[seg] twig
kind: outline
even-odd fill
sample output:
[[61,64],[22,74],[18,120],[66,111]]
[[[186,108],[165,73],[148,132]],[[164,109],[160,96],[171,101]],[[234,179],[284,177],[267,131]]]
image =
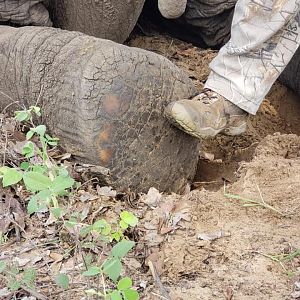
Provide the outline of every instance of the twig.
[[21,285],[21,288],[29,293],[36,298],[40,300],[48,300],[48,297],[47,297],[40,293],[29,288],[25,286]]
[[249,207],[260,206],[271,210],[281,215],[282,216],[286,217],[286,214],[285,214],[279,210],[268,204],[263,200],[261,192],[258,186],[257,186],[259,191],[261,200],[255,200],[239,196],[240,195],[230,194],[226,192],[226,186],[224,181],[224,196],[230,199],[233,199],[238,200],[244,202],[243,206],[245,207]]
[[[19,101],[15,101],[9,104],[5,107],[4,108],[1,113],[2,114],[4,114],[6,110],[7,109],[11,106],[15,104],[19,104]],[[14,99],[9,98],[12,100]],[[21,107],[20,104],[19,106]]]
[[158,287],[163,298],[161,299],[171,300],[171,299],[168,293],[162,283],[159,277],[155,268],[155,267],[151,261],[148,261],[148,265],[149,267],[155,282]]
[[168,298],[164,298],[166,297],[160,295],[153,292],[150,293],[157,297],[164,300],[168,300]]
[[8,137],[7,130],[5,130],[5,141],[3,155],[3,159],[2,164],[4,167],[6,159],[6,154],[8,141]]
[[261,200],[264,205],[268,205],[267,204],[264,200],[262,194],[262,193],[257,183],[256,182],[256,186],[258,190]]

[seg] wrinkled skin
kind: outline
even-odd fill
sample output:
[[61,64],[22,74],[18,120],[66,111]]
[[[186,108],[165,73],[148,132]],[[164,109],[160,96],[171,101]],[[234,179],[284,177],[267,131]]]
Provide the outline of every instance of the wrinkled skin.
[[[101,38],[109,39],[120,43],[124,42],[131,32],[142,10],[145,0],[128,0],[124,1],[114,0],[26,0],[0,0],[0,21],[9,21],[12,23],[20,25],[30,25],[51,26],[53,20],[54,26],[72,31],[78,31]],[[50,19],[49,16],[48,9],[50,13]]]
[[108,39],[121,43],[125,41],[128,37],[136,23],[139,16],[142,10],[145,0],[65,0],[49,0],[47,4],[53,21],[55,26],[64,29],[82,32],[86,34],[101,38]]
[[[185,74],[169,61],[161,56],[139,49],[131,48],[106,40],[100,39],[80,33],[45,27],[26,27],[16,28],[0,25],[0,105],[2,109],[14,101],[18,101],[20,105],[27,107],[34,104],[39,99],[38,105],[42,108],[45,123],[53,134],[60,138],[63,147],[81,161],[103,166],[110,170],[110,183],[119,188],[129,188],[135,191],[146,191],[152,186],[167,192],[182,192],[188,181],[192,179],[195,173],[198,157],[199,141],[172,127],[163,115],[164,108],[170,101],[195,95],[196,91],[191,81]],[[10,15],[10,22],[15,22],[23,15],[23,22],[30,22],[35,14],[25,13],[21,14],[17,12]],[[31,12],[41,9],[40,3],[36,1],[25,8]],[[44,18],[39,18],[44,21],[48,11],[42,8]],[[11,111],[17,109],[18,105],[10,107]]]

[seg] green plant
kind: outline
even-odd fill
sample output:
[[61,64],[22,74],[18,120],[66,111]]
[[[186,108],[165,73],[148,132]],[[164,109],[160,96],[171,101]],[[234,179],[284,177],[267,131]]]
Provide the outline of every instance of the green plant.
[[21,272],[19,268],[16,266],[11,264],[9,265],[4,262],[0,262],[0,274],[3,279],[7,282],[7,287],[12,291],[16,291],[21,287],[31,289],[35,289],[36,272],[37,271],[32,268],[26,269],[25,270]]
[[90,295],[96,295],[106,300],[135,300],[139,299],[139,295],[137,291],[133,289],[132,288],[132,281],[130,278],[126,277],[121,279],[120,279],[117,284],[115,289],[108,289],[104,294],[94,289],[86,290],[86,293]]
[[[80,232],[80,237],[82,238],[81,245],[82,248],[95,248],[98,241],[103,241],[107,243],[117,242],[113,247],[108,257],[99,265],[93,264],[91,258],[85,259],[85,264],[88,269],[82,273],[86,277],[93,277],[100,276],[102,279],[102,291],[92,289],[88,290],[87,293],[97,295],[103,299],[107,299],[116,300],[120,299],[129,300],[134,300],[139,299],[139,295],[132,287],[132,283],[131,279],[127,277],[119,280],[122,270],[122,260],[134,246],[135,242],[126,239],[124,235],[125,230],[129,228],[137,225],[138,219],[130,212],[124,211],[120,213],[120,219],[114,226],[103,219],[98,220],[91,225],[80,224],[83,228]],[[72,222],[67,221],[68,226],[75,226],[79,224],[73,219]],[[106,278],[111,279],[108,283]],[[108,284],[110,288],[106,288]],[[125,227],[124,222],[127,222]]]
[[[11,186],[22,182],[31,195],[27,208],[29,214],[50,208],[54,208],[57,216],[59,214],[57,210],[59,208],[58,203],[59,197],[68,195],[70,189],[74,186],[75,182],[70,176],[68,172],[64,166],[58,165],[52,161],[48,154],[49,148],[57,145],[58,139],[50,136],[46,132],[46,125],[41,125],[35,126],[33,122],[34,115],[41,116],[41,109],[32,105],[28,110],[21,111],[17,111],[15,117],[17,121],[24,122],[31,126],[26,135],[27,143],[23,146],[22,153],[25,159],[18,167],[1,166],[0,171],[0,178],[2,178],[2,183],[3,187]],[[36,138],[36,142],[31,141]]]
[[258,190],[260,195],[260,200],[256,200],[243,197],[239,195],[231,194],[226,192],[226,187],[224,184],[224,196],[227,198],[240,201],[241,202],[243,207],[262,207],[273,211],[283,216],[285,216],[285,214],[280,211],[269,204],[265,202],[263,198],[260,190],[258,186],[257,187]]
[[293,275],[293,272],[290,271],[286,268],[285,263],[290,262],[297,257],[299,257],[300,255],[300,249],[297,249],[289,253],[271,254],[258,253],[270,259],[275,262],[280,264],[280,265],[286,273],[288,275]]
[[5,243],[5,241],[6,243],[8,239],[7,234],[3,234],[2,230],[1,232],[0,230],[0,245]]
[[[90,225],[81,222],[81,216],[78,212],[67,218],[68,213],[62,208],[59,200],[63,197],[70,195],[76,182],[63,165],[59,165],[49,157],[49,148],[57,145],[58,139],[46,134],[47,129],[45,125],[34,126],[34,118],[42,115],[39,107],[33,106],[27,110],[17,111],[15,116],[16,120],[25,124],[29,129],[26,134],[27,141],[22,149],[23,161],[18,167],[12,167],[4,166],[0,167],[0,176],[4,188],[22,184],[30,195],[27,207],[28,214],[32,214],[43,210],[49,210],[59,224],[69,231],[73,236],[77,246],[71,247],[80,251],[86,268],[82,276],[89,277],[101,276],[102,282],[102,289],[97,291],[91,288],[86,292],[107,300],[136,300],[140,298],[138,292],[132,288],[132,280],[128,277],[120,278],[122,270],[122,260],[134,246],[134,242],[126,239],[125,232],[129,227],[137,226],[138,219],[133,213],[126,211],[121,212],[119,220],[108,222],[104,219],[100,219]],[[20,273],[18,269],[13,266],[9,266],[4,263],[0,263],[0,275],[4,276],[10,289],[13,290],[32,288],[37,274],[33,268]],[[93,248],[109,248],[113,242],[112,250],[100,265],[93,263],[93,255],[84,255],[83,251]],[[63,289],[69,289],[69,278],[67,274],[61,273],[54,278],[57,285]],[[0,243],[5,241],[6,236],[0,233]],[[78,227],[82,228],[78,236],[76,230],[70,231]]]
[[[117,242],[124,238],[124,231],[130,227],[133,227],[137,225],[138,221],[137,217],[133,213],[126,211],[120,212],[120,220],[115,224],[110,224],[104,219],[98,220],[91,225],[85,226],[81,229],[80,235],[85,238],[88,234],[93,233],[93,237],[107,242],[117,241]],[[73,219],[73,225],[78,223]]]

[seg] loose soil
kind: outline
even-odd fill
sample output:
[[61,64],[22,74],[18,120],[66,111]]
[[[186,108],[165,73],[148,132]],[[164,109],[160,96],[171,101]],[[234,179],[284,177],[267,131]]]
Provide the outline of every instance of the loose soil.
[[[231,138],[223,136],[203,141],[197,175],[190,191],[188,187],[185,195],[163,195],[151,188],[147,195],[137,195],[130,193],[120,193],[115,197],[95,189],[95,185],[88,181],[70,200],[69,207],[72,212],[84,212],[86,223],[99,218],[114,219],[122,209],[133,210],[141,220],[137,229],[127,234],[138,243],[135,249],[125,260],[126,274],[131,276],[143,299],[190,299],[237,299],[300,299],[300,110],[300,101],[293,93],[277,82],[267,97],[257,115],[250,118],[247,131],[243,136]],[[46,213],[31,217],[25,216],[26,228],[19,243],[12,225],[8,242],[0,246],[0,260],[16,261],[24,267],[33,266],[38,269],[38,291],[51,299],[88,299],[84,292],[87,288],[97,287],[98,282],[87,280],[79,274],[83,266],[80,251],[69,251],[75,245],[69,233],[51,222]],[[208,63],[217,55],[215,51],[200,49],[167,36],[143,37],[136,36],[129,41],[130,45],[156,52],[167,57],[187,72],[200,91],[209,73]],[[63,291],[54,284],[52,278],[59,272],[67,272],[72,278],[71,290]],[[16,297],[30,296],[29,292],[21,291]],[[5,285],[0,279],[0,296]],[[9,294],[0,299],[12,299],[13,295]],[[3,142],[8,137],[1,132]],[[149,264],[154,266],[154,271],[149,269]],[[25,200],[18,198],[23,206]],[[22,195],[21,189],[17,194]]]

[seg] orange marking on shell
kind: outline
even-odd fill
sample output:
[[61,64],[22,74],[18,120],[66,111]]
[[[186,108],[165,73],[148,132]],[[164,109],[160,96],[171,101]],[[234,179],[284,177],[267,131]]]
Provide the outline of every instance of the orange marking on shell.
[[98,144],[100,145],[103,143],[101,142],[105,142],[109,141],[111,135],[112,127],[113,126],[107,126],[99,133],[98,140]]
[[97,140],[97,145],[99,156],[100,162],[103,166],[107,166],[110,162],[113,156],[114,150],[115,149],[111,146],[112,138],[112,133],[115,127],[111,124],[106,124],[108,125],[103,126],[101,131],[99,132]]
[[111,160],[111,159],[113,155],[113,150],[111,148],[107,148],[105,149],[101,149],[99,150],[99,154],[100,162],[104,165],[102,166],[107,166]]
[[106,97],[103,101],[103,105],[104,109],[108,114],[113,115],[118,115],[121,113],[120,108],[121,104],[120,99],[116,96],[112,94],[108,95]]

